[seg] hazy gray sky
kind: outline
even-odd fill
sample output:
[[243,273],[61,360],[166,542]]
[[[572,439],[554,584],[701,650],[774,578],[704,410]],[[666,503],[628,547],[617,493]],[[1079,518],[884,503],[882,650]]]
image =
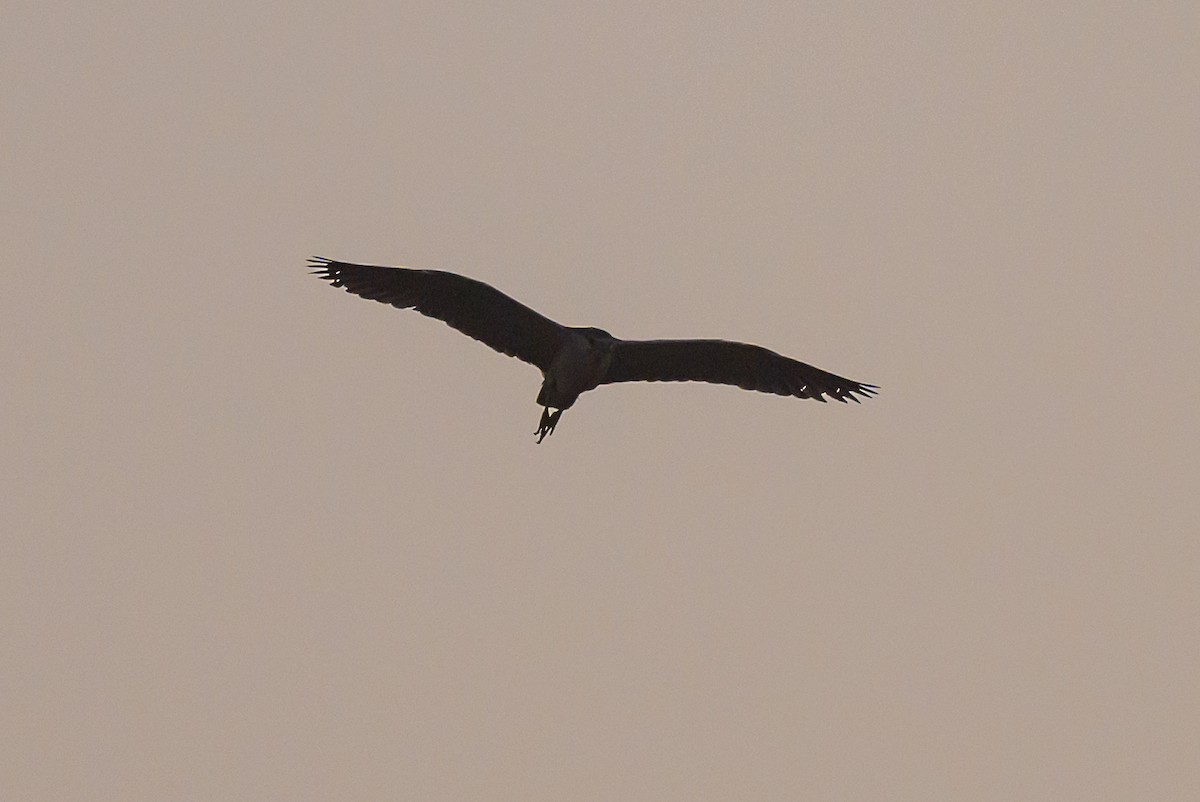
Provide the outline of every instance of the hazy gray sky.
[[[0,299],[0,638],[0,795],[7,799],[1046,799],[1194,799],[1200,796],[1200,448],[1200,315],[1200,14],[1193,4],[829,4],[439,3],[8,3],[0,36],[0,225],[8,280]],[[479,277],[564,323],[599,325],[622,337],[710,336],[746,339],[883,389],[863,405],[820,404],[703,385],[616,385],[585,395],[542,446],[534,446],[540,374],[426,318],[350,297],[305,274],[310,255],[443,269]]]

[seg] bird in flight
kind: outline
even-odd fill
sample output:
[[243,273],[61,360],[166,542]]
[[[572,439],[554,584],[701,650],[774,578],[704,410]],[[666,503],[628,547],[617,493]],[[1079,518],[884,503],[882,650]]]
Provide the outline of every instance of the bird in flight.
[[545,376],[536,403],[544,408],[537,431],[538,443],[554,431],[563,411],[571,407],[582,393],[608,383],[639,381],[695,381],[739,386],[744,389],[825,402],[825,394],[841,402],[874,396],[879,387],[850,380],[748,343],[709,339],[683,340],[622,340],[598,328],[562,326],[479,280],[445,271],[361,265],[314,257],[309,260],[314,274],[356,295],[435,318],[502,353],[534,365]]

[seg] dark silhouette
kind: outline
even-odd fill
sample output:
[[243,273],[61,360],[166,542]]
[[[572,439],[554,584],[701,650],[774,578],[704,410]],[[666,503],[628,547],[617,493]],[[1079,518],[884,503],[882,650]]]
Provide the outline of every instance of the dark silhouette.
[[621,340],[598,328],[562,326],[480,281],[445,271],[357,265],[316,257],[310,259],[314,274],[361,297],[416,311],[437,319],[500,352],[537,366],[545,377],[536,402],[544,408],[536,435],[539,443],[554,430],[562,412],[572,406],[580,394],[602,384],[631,381],[696,381],[732,385],[750,390],[825,401],[824,394],[842,402],[875,395],[878,387],[846,379],[755,345],[721,340]]

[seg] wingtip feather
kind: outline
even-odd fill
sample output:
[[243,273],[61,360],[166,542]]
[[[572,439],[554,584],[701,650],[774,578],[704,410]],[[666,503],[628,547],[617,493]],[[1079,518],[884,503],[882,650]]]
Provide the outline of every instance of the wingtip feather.
[[338,277],[337,272],[337,268],[333,267],[334,261],[326,257],[320,256],[313,256],[308,258],[308,267],[316,269],[310,270],[309,274],[313,275],[336,284]]

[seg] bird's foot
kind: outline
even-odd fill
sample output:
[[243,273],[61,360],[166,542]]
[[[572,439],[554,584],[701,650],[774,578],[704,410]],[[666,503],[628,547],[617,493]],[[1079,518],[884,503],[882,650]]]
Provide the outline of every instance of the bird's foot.
[[537,442],[539,445],[547,435],[552,434],[563,411],[564,410],[558,409],[551,413],[549,407],[545,407],[542,414],[538,430],[534,433],[539,436]]

